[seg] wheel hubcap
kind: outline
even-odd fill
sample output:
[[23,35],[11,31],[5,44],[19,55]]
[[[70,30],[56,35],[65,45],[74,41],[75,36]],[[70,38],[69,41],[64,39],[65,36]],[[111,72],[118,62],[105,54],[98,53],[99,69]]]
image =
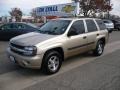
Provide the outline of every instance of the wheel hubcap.
[[57,56],[53,56],[49,58],[51,59],[48,60],[48,68],[52,71],[56,71],[58,69],[59,65],[59,58]]
[[100,44],[98,46],[98,52],[100,55],[103,51],[103,46],[104,45]]

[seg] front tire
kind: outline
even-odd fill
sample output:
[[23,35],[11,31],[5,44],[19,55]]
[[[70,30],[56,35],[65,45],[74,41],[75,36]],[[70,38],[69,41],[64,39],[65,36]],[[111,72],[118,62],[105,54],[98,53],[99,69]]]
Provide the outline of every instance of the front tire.
[[93,52],[93,53],[95,56],[99,56],[103,54],[105,44],[104,43],[102,40],[99,40],[97,43],[96,48]]
[[46,74],[53,74],[59,71],[60,68],[62,64],[62,57],[59,52],[55,51],[50,51],[46,53],[43,59],[42,66],[42,71]]
[[120,31],[120,26],[119,27],[118,25],[117,30]]
[[118,28],[118,31],[120,31],[120,25]]

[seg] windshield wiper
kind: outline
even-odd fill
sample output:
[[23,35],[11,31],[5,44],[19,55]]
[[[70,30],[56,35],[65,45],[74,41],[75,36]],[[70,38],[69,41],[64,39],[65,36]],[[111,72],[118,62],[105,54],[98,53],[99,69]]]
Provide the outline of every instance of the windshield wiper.
[[56,35],[58,34],[54,32],[56,31],[48,31],[47,30],[48,34]]
[[46,31],[38,30],[39,33],[46,34],[47,32]]
[[53,31],[45,31],[39,30],[40,33],[45,34],[50,34],[55,35],[58,34]]

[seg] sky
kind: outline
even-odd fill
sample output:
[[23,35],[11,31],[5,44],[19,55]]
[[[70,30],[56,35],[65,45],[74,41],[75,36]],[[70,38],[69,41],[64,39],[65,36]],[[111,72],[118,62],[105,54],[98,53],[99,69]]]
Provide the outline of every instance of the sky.
[[[9,14],[8,12],[12,9],[11,8],[17,7],[22,9],[20,10],[22,10],[24,14],[29,14],[29,12],[30,12],[32,8],[43,6],[50,5],[58,4],[67,3],[71,2],[71,0],[0,0],[0,16],[10,15]],[[118,0],[111,0],[111,1],[113,5],[113,10],[110,12],[112,13],[120,16],[120,1]]]
[[111,1],[113,5],[113,10],[111,12],[112,14],[119,15],[120,17],[120,0],[111,0]]

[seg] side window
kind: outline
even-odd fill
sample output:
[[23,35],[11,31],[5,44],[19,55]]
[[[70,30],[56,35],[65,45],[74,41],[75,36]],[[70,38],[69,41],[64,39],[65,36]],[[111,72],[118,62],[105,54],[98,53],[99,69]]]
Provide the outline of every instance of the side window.
[[102,20],[96,20],[97,23],[100,29],[101,30],[105,30],[106,28],[106,27]]
[[11,24],[11,28],[17,30],[15,29],[19,29],[18,28],[17,24]]
[[110,23],[107,21],[102,21],[105,23]]
[[[79,20],[79,21],[74,22],[72,26],[70,27],[76,31],[77,35],[80,34],[81,34],[85,33],[85,29],[83,20]],[[70,30],[71,30],[71,29],[70,28]]]
[[1,25],[2,30],[12,30],[17,29],[17,25],[15,24],[14,24],[10,23],[12,24],[6,24],[2,26]]
[[88,32],[92,32],[97,31],[97,27],[94,21],[92,20],[86,20],[86,21]]
[[23,24],[17,24],[17,28],[20,29],[25,29],[25,25]]
[[6,24],[2,26],[1,27],[2,30],[6,30],[11,29],[11,25],[10,24]]

